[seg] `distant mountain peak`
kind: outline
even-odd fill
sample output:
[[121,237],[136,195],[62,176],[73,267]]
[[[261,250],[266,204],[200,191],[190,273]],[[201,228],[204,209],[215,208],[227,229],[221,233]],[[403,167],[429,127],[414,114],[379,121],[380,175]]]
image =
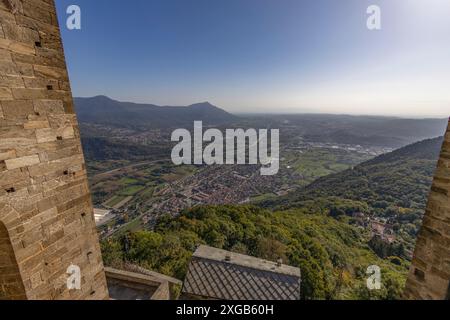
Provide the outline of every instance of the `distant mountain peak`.
[[208,101],[204,101],[202,102],[194,103],[193,105],[199,104],[204,105],[213,105]]
[[[96,96],[84,98],[81,99],[93,99],[102,100],[115,101],[115,100],[105,95],[98,95]],[[78,99],[80,98],[75,98]]]
[[206,102],[195,103],[189,106],[190,107],[207,107],[218,108],[218,107],[214,105],[209,102],[206,101]]
[[209,102],[203,102],[194,104],[187,106],[168,106],[164,107],[150,104],[123,102],[117,101],[103,95],[99,95],[91,98],[74,98],[77,115],[81,123],[82,122],[94,123],[112,125],[121,127],[138,128],[146,129],[153,128],[191,126],[194,121],[203,121],[205,124],[212,125],[231,123],[239,118],[214,105]]

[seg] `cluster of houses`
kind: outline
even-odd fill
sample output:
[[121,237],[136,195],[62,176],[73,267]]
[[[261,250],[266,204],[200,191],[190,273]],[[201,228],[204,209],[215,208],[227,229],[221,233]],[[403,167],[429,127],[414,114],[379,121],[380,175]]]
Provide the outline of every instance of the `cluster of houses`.
[[377,218],[373,218],[366,214],[361,212],[355,212],[352,216],[358,224],[360,226],[364,228],[369,230],[371,239],[376,236],[386,242],[390,244],[395,242],[396,238],[395,231],[394,233],[393,225],[387,221]]

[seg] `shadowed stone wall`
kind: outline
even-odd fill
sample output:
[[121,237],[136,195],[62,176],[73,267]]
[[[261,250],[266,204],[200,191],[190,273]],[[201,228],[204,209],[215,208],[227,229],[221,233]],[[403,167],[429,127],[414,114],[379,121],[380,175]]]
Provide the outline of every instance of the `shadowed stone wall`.
[[14,251],[12,247],[8,233],[4,224],[0,222],[0,264],[1,268],[0,273],[0,299],[16,300],[19,299],[21,300],[26,299],[25,291],[20,273],[15,257]]
[[[76,116],[73,111],[73,103],[56,14],[53,0],[0,0],[0,250],[0,299],[20,298],[35,299],[107,299],[108,295],[103,265],[93,216],[93,212]],[[81,290],[67,290],[67,268],[72,264],[81,267]]]
[[446,135],[431,191],[426,212],[424,218],[422,227],[418,237],[413,260],[405,291],[405,298],[410,299],[439,299],[437,300],[449,299],[450,277],[450,124]]

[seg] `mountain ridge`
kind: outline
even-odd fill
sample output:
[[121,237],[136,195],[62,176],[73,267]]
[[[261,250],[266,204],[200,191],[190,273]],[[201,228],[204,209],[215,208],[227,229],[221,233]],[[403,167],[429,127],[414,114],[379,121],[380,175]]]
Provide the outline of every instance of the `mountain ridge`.
[[220,125],[236,121],[238,117],[229,113],[218,107],[213,105],[209,102],[202,102],[193,104],[186,106],[160,106],[153,104],[145,104],[129,102],[123,102],[115,100],[103,95],[93,97],[81,98],[78,97],[74,98],[75,108],[79,121],[83,123],[92,123],[137,129],[141,129],[192,126],[194,121],[202,121],[207,125]]

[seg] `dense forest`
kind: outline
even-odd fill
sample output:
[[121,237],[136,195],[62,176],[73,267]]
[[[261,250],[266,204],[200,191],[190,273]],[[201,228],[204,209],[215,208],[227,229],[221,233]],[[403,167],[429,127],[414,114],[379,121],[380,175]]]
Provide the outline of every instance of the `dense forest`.
[[443,141],[442,137],[419,142],[378,157],[342,172],[321,178],[299,191],[274,200],[269,200],[259,204],[263,207],[275,209],[287,209],[315,205],[317,210],[324,209],[330,211],[334,216],[341,215],[351,215],[356,212],[362,212],[371,216],[384,219],[393,225],[394,229],[407,250],[412,250],[420,226],[438,157]]
[[[201,206],[184,211],[180,216],[174,219],[167,217],[160,220],[154,231],[140,231],[113,239],[106,240],[101,244],[106,265],[119,266],[124,261],[130,261],[153,270],[182,279],[184,278],[189,260],[197,245],[204,244],[275,261],[280,258],[287,264],[302,268],[302,299],[392,299],[399,298],[404,283],[407,266],[403,260],[397,257],[391,257],[385,260],[378,258],[363,241],[364,235],[357,229],[345,222],[320,214],[314,214],[307,209],[273,212],[251,206],[230,206]],[[365,280],[367,278],[366,269],[370,265],[379,265],[383,272],[383,288],[375,293],[367,290]]]

